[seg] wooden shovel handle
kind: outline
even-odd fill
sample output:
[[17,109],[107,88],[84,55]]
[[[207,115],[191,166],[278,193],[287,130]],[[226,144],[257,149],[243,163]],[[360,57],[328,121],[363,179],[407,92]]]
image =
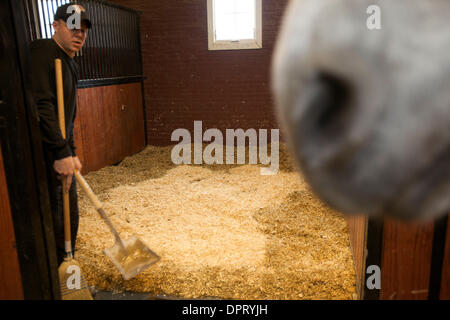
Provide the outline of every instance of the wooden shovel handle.
[[109,228],[120,248],[126,256],[128,254],[126,250],[125,246],[116,229],[107,215],[104,209],[103,210],[103,205],[84,178],[76,169],[75,172],[75,177],[79,185],[87,195],[97,211]]
[[56,82],[57,88],[57,93],[58,113],[59,125],[63,139],[66,139],[65,115],[64,104],[63,78],[62,77],[62,63],[60,59],[55,59]]
[[76,170],[75,171],[75,177],[78,183],[89,198],[93,204],[96,210],[103,208],[103,205],[98,198],[94,193],[82,175]]
[[[63,139],[66,139],[65,115],[64,104],[63,78],[62,77],[62,64],[60,59],[55,59],[55,69],[56,77],[57,93],[58,115],[59,123],[61,132]],[[63,201],[64,223],[65,249],[67,254],[72,254],[71,237],[70,212],[69,195],[68,191],[66,187],[66,178],[62,178],[62,190],[63,188],[62,197]]]

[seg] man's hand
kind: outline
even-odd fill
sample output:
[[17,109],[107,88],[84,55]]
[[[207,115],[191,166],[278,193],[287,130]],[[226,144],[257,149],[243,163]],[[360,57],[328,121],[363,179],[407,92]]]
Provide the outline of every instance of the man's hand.
[[63,159],[55,161],[53,167],[55,171],[59,174],[59,178],[61,179],[66,178],[66,184],[65,188],[66,192],[69,192],[71,184],[72,184],[72,179],[74,172],[75,167],[74,164],[73,157],[68,157]]
[[79,172],[81,172],[83,166],[82,165],[78,157],[73,157],[73,161],[75,170]]

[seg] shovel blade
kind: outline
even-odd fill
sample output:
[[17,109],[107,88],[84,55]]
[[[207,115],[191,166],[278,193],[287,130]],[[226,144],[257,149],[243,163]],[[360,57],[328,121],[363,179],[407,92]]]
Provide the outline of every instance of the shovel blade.
[[155,253],[141,240],[137,236],[133,236],[123,241],[127,253],[125,254],[117,242],[112,248],[105,249],[105,253],[119,270],[125,280],[128,280],[134,277],[152,265],[160,260],[160,257]]

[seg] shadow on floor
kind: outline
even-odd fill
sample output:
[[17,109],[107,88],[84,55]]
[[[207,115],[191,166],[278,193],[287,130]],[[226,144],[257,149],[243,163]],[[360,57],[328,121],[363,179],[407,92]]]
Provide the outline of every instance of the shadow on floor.
[[[166,296],[154,295],[147,293],[122,292],[115,293],[113,292],[97,290],[98,289],[90,287],[90,290],[94,300],[187,300],[181,298],[170,296]],[[199,299],[193,299],[195,300],[219,300],[218,298],[210,297],[206,297]]]

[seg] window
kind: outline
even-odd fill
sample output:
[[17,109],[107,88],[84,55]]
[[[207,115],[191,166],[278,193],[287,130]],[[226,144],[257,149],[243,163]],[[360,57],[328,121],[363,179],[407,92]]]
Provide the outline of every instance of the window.
[[261,5],[261,0],[208,0],[208,35],[209,33],[208,46],[209,50],[225,50],[248,49],[258,49],[262,48],[262,37],[261,18],[262,14]]
[[53,23],[53,17],[56,12],[56,9],[61,5],[66,4],[72,2],[68,0],[38,0],[37,3],[39,19],[39,25],[41,32],[43,38],[51,38],[54,33],[54,29],[52,25]]

